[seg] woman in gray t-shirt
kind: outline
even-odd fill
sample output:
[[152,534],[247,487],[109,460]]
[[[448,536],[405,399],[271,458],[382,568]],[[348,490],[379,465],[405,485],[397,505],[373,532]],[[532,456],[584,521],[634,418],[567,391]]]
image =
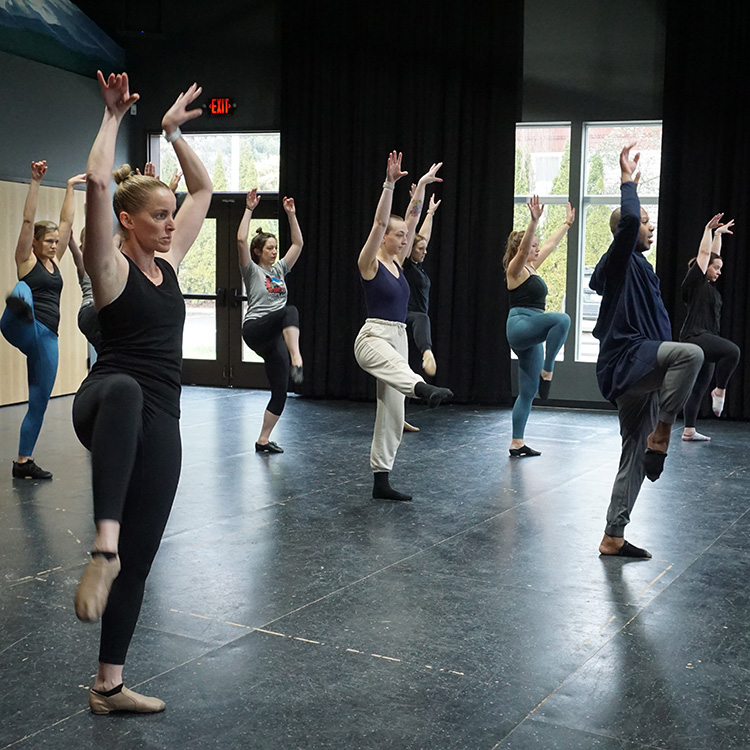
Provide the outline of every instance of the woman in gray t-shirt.
[[256,453],[283,453],[283,449],[269,438],[284,408],[289,377],[296,383],[303,382],[302,359],[299,347],[299,315],[296,307],[287,304],[286,276],[299,258],[303,245],[303,240],[297,217],[293,198],[284,197],[283,206],[289,221],[292,243],[284,257],[278,261],[278,244],[275,236],[258,229],[251,242],[247,240],[252,213],[261,199],[254,188],[246,197],[246,208],[238,229],[237,242],[240,267],[248,299],[248,305],[243,324],[242,334],[246,345],[264,359],[266,373],[271,387],[271,398],[266,409],[259,438],[255,445]]

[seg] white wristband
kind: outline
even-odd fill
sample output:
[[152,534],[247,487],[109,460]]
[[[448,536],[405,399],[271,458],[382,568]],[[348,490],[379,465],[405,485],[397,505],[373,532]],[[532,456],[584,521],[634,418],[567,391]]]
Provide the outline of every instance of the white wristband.
[[394,187],[395,183],[390,183],[386,181],[383,184],[383,188],[385,189],[394,190]]
[[178,126],[171,134],[167,134],[165,130],[163,130],[162,134],[168,143],[173,144],[177,140],[183,136],[181,130]]

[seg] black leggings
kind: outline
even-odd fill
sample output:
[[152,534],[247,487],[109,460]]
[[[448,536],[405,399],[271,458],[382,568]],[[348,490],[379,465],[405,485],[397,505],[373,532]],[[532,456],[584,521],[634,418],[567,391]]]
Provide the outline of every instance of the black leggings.
[[685,428],[694,428],[702,400],[709,386],[715,369],[716,375],[716,388],[725,389],[739,361],[740,355],[740,348],[731,341],[710,333],[703,333],[685,340],[698,346],[704,351],[704,362],[699,372],[691,394],[684,407]]
[[118,551],[122,568],[112,587],[102,621],[99,661],[110,664],[124,664],[128,649],[140,611],[146,580],[161,540],[173,502],[181,471],[181,446],[179,419],[156,408],[144,409],[142,388],[130,375],[114,374],[102,378],[85,380],[75,397],[73,408],[74,428],[82,444],[91,451],[95,520],[113,519],[121,523]]
[[244,321],[242,332],[243,338],[248,347],[264,359],[266,373],[271,389],[271,398],[266,408],[270,412],[278,417],[282,414],[286,400],[290,369],[289,353],[282,334],[283,329],[290,327],[299,328],[299,315],[296,307],[288,305],[262,317]]
[[433,348],[431,336],[431,323],[427,314],[419,312],[408,311],[406,319],[407,330],[411,335],[416,347],[421,354]]

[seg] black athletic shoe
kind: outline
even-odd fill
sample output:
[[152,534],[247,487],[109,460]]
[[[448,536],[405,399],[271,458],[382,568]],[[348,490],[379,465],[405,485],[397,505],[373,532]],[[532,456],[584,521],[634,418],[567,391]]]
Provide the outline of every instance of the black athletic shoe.
[[36,465],[34,461],[31,459],[23,463],[13,462],[12,477],[20,479],[52,479],[52,473],[44,470],[40,467]]
[[28,325],[34,322],[34,318],[32,309],[26,301],[19,297],[11,295],[6,298],[6,306],[21,322]]
[[256,441],[255,448],[256,453],[271,453],[280,454],[285,452],[276,442],[270,441],[266,444],[261,444]]

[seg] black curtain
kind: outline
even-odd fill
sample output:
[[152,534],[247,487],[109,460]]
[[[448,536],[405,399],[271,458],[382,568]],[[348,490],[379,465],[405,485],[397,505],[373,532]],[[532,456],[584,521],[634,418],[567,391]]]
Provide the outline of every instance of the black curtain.
[[717,287],[723,296],[722,335],[738,344],[744,354],[728,388],[725,414],[730,417],[750,420],[750,398],[746,392],[750,379],[750,298],[747,293],[750,276],[750,257],[748,253],[750,189],[750,111],[745,100],[750,89],[750,4],[733,0],[716,0],[706,12],[691,12],[684,3],[672,0],[668,3],[661,189],[659,220],[659,245],[657,264],[665,302],[673,317],[675,338],[686,315],[679,291],[690,258],[695,257],[705,223],[720,210],[737,222],[735,234],[723,242],[723,273]]
[[394,149],[404,152],[403,167],[410,173],[396,184],[393,212],[403,213],[408,203],[408,187],[436,161],[443,161],[443,183],[433,187],[442,204],[436,216],[426,267],[432,280],[431,314],[438,369],[436,383],[451,386],[460,402],[504,403],[510,399],[510,358],[504,332],[507,306],[501,259],[512,222],[515,124],[520,114],[523,3],[519,1],[475,5],[438,0],[428,3],[284,2],[282,14],[281,190],[295,197],[305,241],[304,253],[289,279],[290,301],[300,309],[305,378],[304,395],[355,398],[374,395],[374,381],[357,367],[352,344],[366,316],[356,260],[371,227],[385,172],[387,154]]

